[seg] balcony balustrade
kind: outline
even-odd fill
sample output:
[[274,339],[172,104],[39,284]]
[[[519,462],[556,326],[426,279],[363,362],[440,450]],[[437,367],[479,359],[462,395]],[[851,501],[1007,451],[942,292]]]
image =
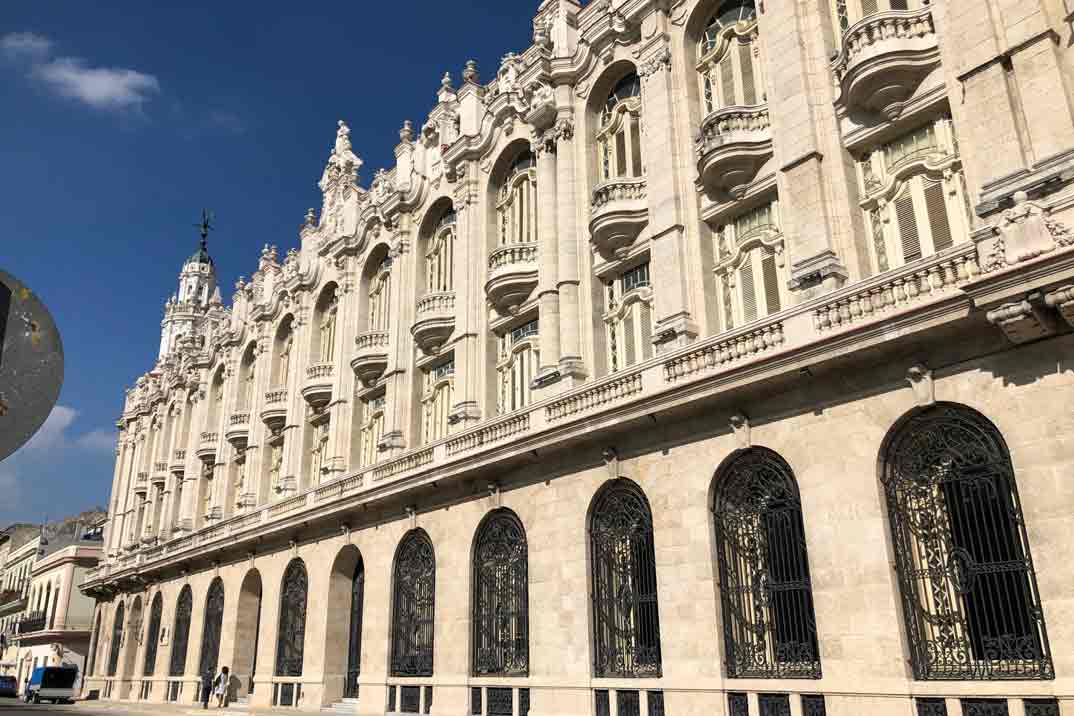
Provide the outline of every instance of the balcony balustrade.
[[505,245],[490,252],[488,263],[488,279],[485,286],[485,291],[488,299],[496,310],[503,315],[512,315],[530,296],[538,281],[538,255],[537,244],[532,242]]
[[930,7],[926,6],[916,10],[894,10],[870,14],[849,27],[843,35],[840,53],[831,61],[832,72],[841,92],[835,103],[847,109],[881,113],[889,120],[897,118],[922,81],[938,64],[940,60],[936,34]]
[[261,418],[264,423],[269,426],[282,425],[287,413],[288,395],[287,389],[282,387],[278,387],[270,390],[265,393],[264,405],[261,414]]
[[229,417],[225,438],[232,446],[244,445],[247,439],[248,435],[250,419],[250,413],[247,411],[233,412]]
[[177,449],[173,451],[172,462],[170,468],[171,472],[183,472],[185,468],[186,453],[186,449]]
[[331,397],[334,372],[334,365],[330,363],[318,363],[306,367],[306,381],[302,391],[303,398],[311,405],[317,407],[322,406],[330,401]]
[[771,125],[767,106],[746,107],[736,106],[722,108],[708,115],[703,121],[695,143],[699,183],[709,196],[718,196],[725,193],[734,199],[741,198],[761,167],[773,156]]
[[388,331],[377,330],[364,332],[355,337],[355,356],[351,362],[351,366],[357,377],[366,385],[370,385],[382,375],[387,366],[389,339]]
[[135,479],[135,484],[134,488],[136,492],[145,492],[148,488],[149,472],[145,471],[141,471],[136,474]]
[[212,432],[206,431],[201,433],[199,445],[196,454],[199,459],[205,459],[216,454],[219,435],[217,432]]
[[38,610],[27,613],[27,616],[17,622],[17,630],[18,634],[23,635],[44,630],[46,625],[46,616],[44,611]]
[[627,178],[608,181],[596,187],[593,192],[590,210],[591,217],[589,227],[591,241],[602,257],[609,260],[632,245],[648,222],[647,185],[645,178]]
[[455,323],[455,293],[450,291],[425,294],[419,299],[416,308],[416,317],[411,332],[416,344],[426,354],[435,354],[453,332]]

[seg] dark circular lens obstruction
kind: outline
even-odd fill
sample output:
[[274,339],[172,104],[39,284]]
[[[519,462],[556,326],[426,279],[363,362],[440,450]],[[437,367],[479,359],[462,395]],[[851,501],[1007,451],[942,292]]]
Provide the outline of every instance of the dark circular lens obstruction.
[[5,459],[30,439],[39,429],[55,406],[63,382],[64,366],[62,342],[52,316],[37,296],[16,278],[0,269],[0,460]]

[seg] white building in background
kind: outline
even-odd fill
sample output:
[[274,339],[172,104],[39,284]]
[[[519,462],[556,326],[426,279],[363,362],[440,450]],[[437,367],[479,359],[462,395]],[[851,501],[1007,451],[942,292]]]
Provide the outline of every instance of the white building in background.
[[362,187],[350,129],[341,121],[320,185],[321,211],[311,209],[286,253],[268,245],[225,307],[205,244],[182,265],[178,294],[166,304],[159,357],[124,398],[103,563],[82,586],[98,600],[87,689],[118,700],[194,702],[200,673],[229,665],[237,695],[259,705],[481,716],[892,715],[1054,715],[1074,709],[1074,510],[1074,333],[1074,59],[1069,12],[1059,0],[765,0],[544,0],[533,20],[533,42],[482,80],[473,62],[435,87],[426,119],[402,124],[394,163]]

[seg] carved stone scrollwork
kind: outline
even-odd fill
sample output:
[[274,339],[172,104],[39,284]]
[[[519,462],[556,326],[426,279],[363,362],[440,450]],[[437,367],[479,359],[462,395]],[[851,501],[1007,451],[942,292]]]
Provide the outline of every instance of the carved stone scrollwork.
[[670,71],[671,65],[671,53],[670,49],[667,45],[663,45],[655,52],[646,59],[640,62],[638,66],[638,74],[646,81],[661,71]]
[[935,394],[932,370],[921,364],[916,364],[908,369],[906,378],[912,389],[917,405],[922,407],[926,407],[935,403]]
[[1034,201],[1029,200],[1025,190],[1014,193],[1014,206],[1004,212],[998,224],[993,231],[973,236],[977,241],[982,272],[987,273],[1020,263],[1058,249],[1074,245],[1074,232],[1068,227],[1052,218],[1048,208]]
[[1040,293],[1034,293],[1021,300],[1006,303],[986,313],[987,320],[1001,328],[1010,340],[1017,344],[1040,338],[1054,333],[1056,329],[1054,318],[1043,309]]

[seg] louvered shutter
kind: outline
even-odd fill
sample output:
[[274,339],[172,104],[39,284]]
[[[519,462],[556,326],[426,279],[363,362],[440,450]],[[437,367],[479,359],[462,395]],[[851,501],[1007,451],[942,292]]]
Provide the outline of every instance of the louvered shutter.
[[878,0],[862,0],[861,4],[863,17],[876,13],[879,9],[878,4]]
[[767,314],[777,313],[781,308],[779,288],[779,282],[775,254],[768,248],[764,249],[765,255],[762,261],[762,271],[767,308]]
[[651,309],[648,303],[642,302],[639,308],[641,352],[643,359],[647,359],[652,357],[652,326]]
[[748,260],[739,270],[739,286],[743,307],[743,316],[745,323],[757,319],[757,302],[755,290],[755,285],[751,260]]
[[736,96],[734,84],[734,72],[732,54],[728,51],[720,61],[720,67],[722,90],[722,107],[736,104]]
[[907,189],[900,198],[895,201],[895,211],[900,234],[902,252],[904,262],[908,263],[922,257],[919,234],[913,204],[911,192]]
[[757,104],[757,96],[752,58],[752,44],[748,43],[739,44],[739,56],[743,89],[743,104],[748,105],[752,105]]
[[943,186],[938,183],[933,183],[926,186],[924,192],[926,208],[935,251],[939,252],[953,245],[953,239],[945,201]]
[[631,306],[627,309],[622,322],[622,331],[623,343],[625,351],[625,367],[633,365],[636,361],[636,357],[633,312],[635,307]]

